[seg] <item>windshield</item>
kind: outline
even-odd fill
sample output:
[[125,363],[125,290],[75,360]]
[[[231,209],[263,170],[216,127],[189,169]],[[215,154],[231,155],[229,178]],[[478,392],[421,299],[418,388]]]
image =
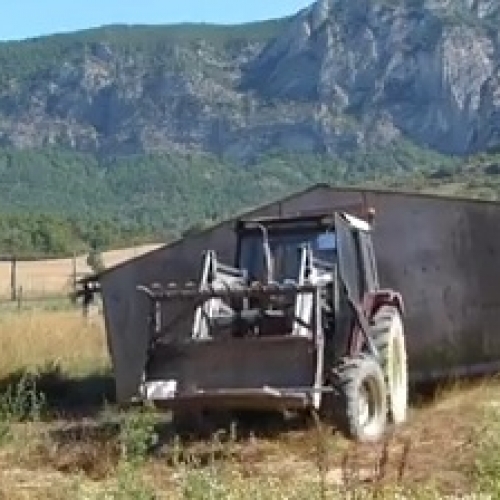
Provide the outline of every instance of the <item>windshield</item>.
[[[274,278],[279,281],[288,280],[297,280],[300,268],[300,251],[303,246],[309,244],[312,249],[315,258],[328,262],[334,263],[336,248],[336,238],[333,232],[319,233],[315,232],[296,234],[274,234],[270,232],[269,241],[274,269]],[[239,267],[248,270],[250,280],[263,280],[266,274],[265,261],[263,246],[263,237],[261,233],[253,232],[242,236],[241,241]]]

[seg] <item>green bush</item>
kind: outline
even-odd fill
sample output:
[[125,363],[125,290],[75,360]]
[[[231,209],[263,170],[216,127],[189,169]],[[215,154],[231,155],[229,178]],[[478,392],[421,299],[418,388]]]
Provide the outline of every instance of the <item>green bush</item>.
[[157,497],[154,492],[142,479],[136,469],[128,464],[120,464],[118,471],[117,470],[116,484],[111,488],[100,495],[97,500],[156,500]]
[[0,420],[6,422],[39,421],[46,408],[46,396],[37,389],[37,378],[35,374],[25,372],[20,377],[18,381],[9,385],[4,393],[0,395]]
[[158,437],[155,429],[158,422],[158,418],[153,412],[146,408],[138,410],[134,410],[125,414],[121,423],[120,434],[120,440],[122,459],[130,464],[137,465],[145,460],[150,449],[156,444]]

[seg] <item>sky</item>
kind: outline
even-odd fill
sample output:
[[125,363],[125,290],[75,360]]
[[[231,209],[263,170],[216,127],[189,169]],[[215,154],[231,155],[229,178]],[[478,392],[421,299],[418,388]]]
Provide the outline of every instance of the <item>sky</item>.
[[56,33],[73,31],[110,24],[169,24],[183,22],[203,22],[225,24],[232,24],[280,17],[292,14],[311,4],[313,0],[2,0],[2,11],[0,17],[0,40],[16,40]]

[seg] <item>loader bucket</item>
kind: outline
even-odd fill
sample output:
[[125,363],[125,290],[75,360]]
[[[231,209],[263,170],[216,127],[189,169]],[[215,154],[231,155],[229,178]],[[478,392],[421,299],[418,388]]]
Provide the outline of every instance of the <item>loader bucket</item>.
[[302,408],[311,405],[310,394],[314,386],[315,360],[313,344],[310,339],[297,337],[285,336],[253,339],[235,339],[227,341],[190,342],[175,346],[163,345],[156,349],[149,362],[146,389],[148,398],[157,402],[164,406],[176,407],[185,405],[206,408],[271,409]]
[[[230,323],[237,331],[243,331],[242,324],[246,321],[260,325],[261,319],[266,328],[259,330],[259,335],[236,335],[231,330],[223,335],[219,329],[215,334],[202,337],[195,335],[180,335],[170,332],[163,332],[158,324],[153,327],[157,337],[150,351],[142,388],[142,396],[162,407],[175,408],[182,407],[206,409],[220,408],[267,410],[301,409],[312,406],[319,407],[322,388],[323,338],[318,319],[311,308],[309,322],[294,316],[295,309],[292,301],[291,316],[285,317],[280,310],[263,312],[256,309],[246,309],[237,320],[234,313]],[[158,301],[193,300],[200,309],[208,302],[219,299],[231,299],[274,298],[307,294],[312,297],[311,305],[316,305],[318,289],[313,286],[284,286],[237,287],[232,289],[215,288],[200,290],[189,288],[146,291],[152,299],[153,310],[158,311]],[[301,329],[293,329],[297,321],[301,321]],[[218,321],[224,321],[224,316],[217,316]],[[196,314],[196,321],[200,322],[200,315]]]

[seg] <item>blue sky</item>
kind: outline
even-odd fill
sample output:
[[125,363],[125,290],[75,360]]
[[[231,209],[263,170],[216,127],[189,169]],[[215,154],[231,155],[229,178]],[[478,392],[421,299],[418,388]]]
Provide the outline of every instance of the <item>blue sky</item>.
[[72,31],[114,23],[135,24],[166,24],[182,22],[238,23],[256,20],[275,18],[291,14],[312,3],[312,0],[141,0],[2,0],[2,7],[0,17],[0,40],[20,39],[54,33]]

